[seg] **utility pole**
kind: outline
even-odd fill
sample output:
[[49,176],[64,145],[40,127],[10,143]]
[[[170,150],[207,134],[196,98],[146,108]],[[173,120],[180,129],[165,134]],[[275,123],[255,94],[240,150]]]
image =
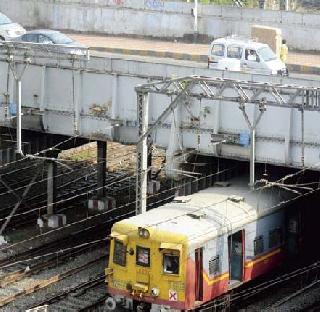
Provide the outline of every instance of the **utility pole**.
[[16,153],[20,155],[22,155],[23,154],[22,149],[22,128],[21,124],[22,112],[22,82],[21,84],[22,77],[31,61],[30,58],[25,58],[25,62],[24,66],[21,71],[19,75],[18,73],[12,56],[11,54],[8,58],[9,65],[16,83],[16,99],[17,103],[16,118],[16,128],[17,144]]
[[290,10],[290,4],[289,0],[285,0],[285,10],[288,11]]
[[280,0],[280,10],[282,10],[289,11],[290,9],[290,5],[291,3],[290,2],[292,1],[288,0]]
[[194,0],[194,6],[193,10],[194,20],[194,41],[196,41],[198,36],[198,0]]

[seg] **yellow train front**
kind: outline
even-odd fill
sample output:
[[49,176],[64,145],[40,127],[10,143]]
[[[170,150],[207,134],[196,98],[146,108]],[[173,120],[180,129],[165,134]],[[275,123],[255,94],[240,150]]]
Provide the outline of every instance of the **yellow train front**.
[[171,311],[178,310],[178,311],[187,309],[186,294],[186,265],[187,261],[186,238],[184,235],[175,234],[152,227],[144,227],[131,223],[131,218],[117,223],[113,226],[111,235],[112,239],[110,245],[109,266],[106,271],[108,286],[108,293],[112,295],[107,302],[107,307],[111,310],[115,309],[116,304],[127,308],[132,311],[164,311],[167,309]]

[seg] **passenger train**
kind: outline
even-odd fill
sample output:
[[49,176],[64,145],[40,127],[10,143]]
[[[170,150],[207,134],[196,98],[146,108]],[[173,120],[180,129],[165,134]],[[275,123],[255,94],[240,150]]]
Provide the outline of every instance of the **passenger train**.
[[[289,244],[294,252],[298,249],[299,219],[297,214],[288,214],[283,203],[288,199],[286,194],[275,189],[255,192],[249,190],[247,185],[241,181],[235,181],[229,186],[214,186],[191,195],[178,197],[172,202],[139,215],[118,222],[113,225],[111,235],[109,264],[105,271],[109,297],[106,302],[107,310],[115,310],[117,305],[132,311],[192,311],[201,305],[225,293],[229,290],[272,270],[283,262],[287,251],[285,246]],[[284,243],[290,240],[290,244]]]

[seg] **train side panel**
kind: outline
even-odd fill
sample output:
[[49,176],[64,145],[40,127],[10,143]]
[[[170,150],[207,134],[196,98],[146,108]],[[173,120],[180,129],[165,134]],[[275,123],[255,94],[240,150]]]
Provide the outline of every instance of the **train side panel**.
[[245,226],[245,256],[244,277],[244,281],[248,281],[268,272],[275,268],[283,262],[284,258],[284,244],[285,232],[284,211],[282,210],[263,217]]
[[[188,257],[187,270],[187,282],[186,297],[188,301],[188,308],[194,308],[197,302],[204,302],[212,300],[214,298],[219,296],[228,290],[229,275],[227,235],[221,235],[206,242],[200,246],[190,246],[190,252]],[[199,266],[201,269],[201,276],[199,273]],[[199,260],[199,252],[201,256]]]
[[[201,246],[190,246],[190,250],[187,261],[187,270],[186,295],[187,305],[189,308],[194,307],[197,301],[202,302],[209,301],[227,292],[230,286],[230,248],[228,238],[234,233],[243,231],[243,258],[242,277],[239,281],[239,283],[248,281],[268,272],[280,265],[284,259],[284,213],[282,210],[277,212],[263,217],[253,222],[249,223],[242,228],[234,229],[232,232],[221,235],[207,242]],[[199,266],[203,269],[201,279],[197,272],[197,268],[199,260],[196,256],[198,250],[202,249],[202,262]],[[201,291],[196,287],[201,282]]]

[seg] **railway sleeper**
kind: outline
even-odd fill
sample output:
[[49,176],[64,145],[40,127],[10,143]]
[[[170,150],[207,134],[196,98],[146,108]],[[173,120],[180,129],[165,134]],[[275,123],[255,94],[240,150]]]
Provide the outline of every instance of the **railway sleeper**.
[[32,284],[15,294],[11,296],[1,297],[0,298],[0,307],[4,306],[13,301],[18,297],[24,295],[33,293],[40,289],[45,288],[76,273],[81,271],[93,265],[97,262],[101,260],[105,259],[105,256],[100,256],[100,257],[80,266],[72,269],[63,273],[55,275],[45,280],[38,280],[36,281]]

